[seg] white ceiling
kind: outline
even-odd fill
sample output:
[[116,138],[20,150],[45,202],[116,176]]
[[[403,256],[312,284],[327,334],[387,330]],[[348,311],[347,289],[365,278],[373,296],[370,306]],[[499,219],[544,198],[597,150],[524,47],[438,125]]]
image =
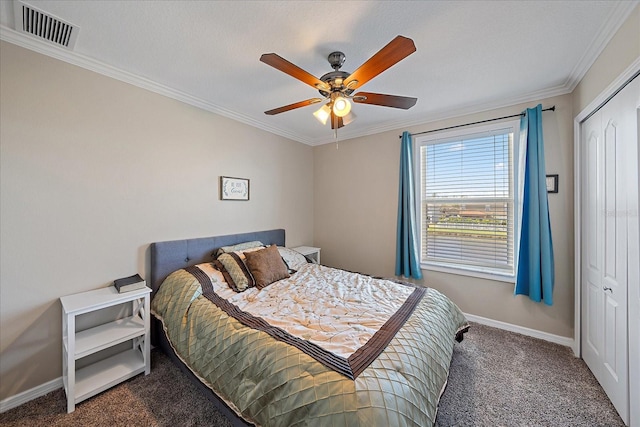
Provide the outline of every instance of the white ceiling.
[[339,140],[365,135],[571,92],[638,1],[235,1],[86,1],[26,0],[27,4],[81,28],[73,51],[52,46],[14,30],[13,0],[0,0],[0,38],[177,99],[309,145],[315,145],[335,141],[330,125],[322,126],[312,115],[319,105],[301,108],[274,116],[265,116],[264,111],[320,95],[313,88],[259,61],[261,54],[274,52],[317,77],[332,70],[326,58],[331,51],[342,50],[347,58],[342,70],[352,72],[398,34],[414,39],[417,51],[363,86],[361,90],[419,98],[417,103],[410,111],[356,103],[353,108],[358,120],[339,130]]

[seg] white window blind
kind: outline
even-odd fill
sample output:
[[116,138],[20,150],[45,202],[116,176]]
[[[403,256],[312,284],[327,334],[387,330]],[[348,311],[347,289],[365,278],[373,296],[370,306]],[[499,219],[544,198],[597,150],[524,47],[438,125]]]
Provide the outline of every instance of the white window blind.
[[444,139],[423,140],[419,145],[420,187],[421,249],[421,263],[465,269],[486,273],[514,276],[514,188],[513,147],[514,133],[512,127]]

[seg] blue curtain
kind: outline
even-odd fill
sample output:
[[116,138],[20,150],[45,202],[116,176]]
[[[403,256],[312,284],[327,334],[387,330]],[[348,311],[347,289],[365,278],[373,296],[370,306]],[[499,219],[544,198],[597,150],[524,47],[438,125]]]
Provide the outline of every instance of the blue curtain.
[[422,279],[422,274],[419,263],[418,250],[419,252],[415,214],[412,139],[410,134],[405,131],[402,136],[400,159],[399,193],[398,206],[397,229],[396,264],[395,272],[396,276],[412,277],[416,279]]
[[538,104],[536,108],[527,109],[520,123],[520,132],[521,140],[526,142],[526,154],[524,172],[524,189],[523,198],[521,232],[515,290],[515,294],[528,295],[531,300],[538,302],[542,301],[548,305],[553,305],[554,271],[554,259],[547,196],[542,121],[542,106]]

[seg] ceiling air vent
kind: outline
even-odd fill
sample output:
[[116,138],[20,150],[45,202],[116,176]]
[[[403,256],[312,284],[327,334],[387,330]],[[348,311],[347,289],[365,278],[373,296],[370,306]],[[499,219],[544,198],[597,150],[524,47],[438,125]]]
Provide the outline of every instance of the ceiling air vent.
[[15,30],[30,34],[55,45],[69,49],[73,49],[79,32],[79,28],[52,15],[20,1],[14,1]]

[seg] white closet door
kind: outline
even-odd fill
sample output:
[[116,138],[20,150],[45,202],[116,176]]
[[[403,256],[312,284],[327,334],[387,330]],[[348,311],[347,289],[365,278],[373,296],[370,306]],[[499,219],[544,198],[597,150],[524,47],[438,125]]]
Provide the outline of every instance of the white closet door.
[[584,151],[582,185],[583,190],[582,221],[582,322],[583,326],[582,341],[583,357],[625,422],[629,423],[629,398],[628,305],[629,277],[636,277],[629,269],[638,268],[639,260],[633,260],[628,257],[633,253],[633,244],[628,232],[636,229],[631,223],[630,209],[633,210],[633,194],[637,194],[637,170],[631,170],[633,163],[629,160],[637,157],[637,94],[639,80],[628,85],[582,125],[582,134]]
[[602,142],[601,117],[600,113],[596,113],[582,124],[583,145],[585,154],[583,168],[582,187],[584,194],[582,198],[582,315],[582,356],[600,383],[602,383],[602,371],[601,367],[604,349],[603,306],[604,296],[602,288],[602,242],[603,216],[599,214],[603,211],[602,200]]
[[632,146],[628,157],[629,167],[629,220],[628,232],[629,236],[628,257],[629,261],[628,324],[629,348],[629,367],[630,427],[640,427],[640,286],[640,166],[640,151],[638,147],[640,140],[640,77],[636,77],[632,84],[632,92],[635,92],[635,112],[636,144]]

